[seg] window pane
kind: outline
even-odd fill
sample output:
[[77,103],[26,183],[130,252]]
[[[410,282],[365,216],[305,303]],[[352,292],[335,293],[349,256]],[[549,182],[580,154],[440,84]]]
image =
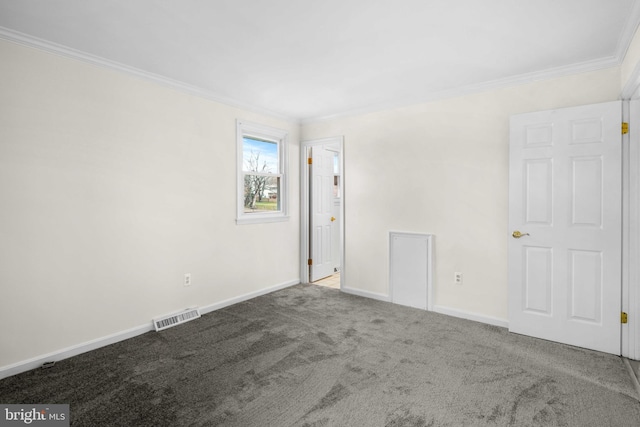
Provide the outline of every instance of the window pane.
[[244,181],[244,213],[267,212],[274,212],[280,210],[280,176],[269,177],[259,175],[245,174]]
[[265,141],[247,137],[243,137],[243,170],[247,172],[280,173],[279,165],[278,146],[276,142]]
[[286,173],[288,167],[284,163],[287,158],[287,131],[255,123],[244,122],[238,119],[236,123],[237,165],[237,209],[236,220],[237,224],[249,224],[266,223],[289,220],[288,211],[287,193],[288,189]]

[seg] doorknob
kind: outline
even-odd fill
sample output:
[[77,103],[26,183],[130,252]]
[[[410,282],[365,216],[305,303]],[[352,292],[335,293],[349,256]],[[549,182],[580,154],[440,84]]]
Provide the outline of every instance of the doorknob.
[[331,218],[331,222],[335,221],[336,219],[336,218],[332,216]]
[[527,233],[521,233],[521,232],[517,230],[513,232],[512,235],[515,238],[520,238],[524,236],[528,236],[531,234]]

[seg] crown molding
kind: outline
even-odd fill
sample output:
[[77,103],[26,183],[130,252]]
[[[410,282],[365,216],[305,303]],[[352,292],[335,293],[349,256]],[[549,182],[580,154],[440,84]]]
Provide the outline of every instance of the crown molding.
[[252,105],[230,98],[219,95],[212,91],[208,90],[143,70],[87,53],[62,45],[13,30],[0,26],[0,38],[18,44],[37,49],[60,56],[81,61],[96,66],[120,72],[192,95],[229,106],[288,121],[298,123],[299,119],[273,111],[256,107]]
[[219,95],[212,91],[208,90],[97,56],[0,26],[0,38],[12,42],[104,68],[117,71],[192,95],[229,106],[300,124],[323,121],[405,107],[450,98],[458,97],[571,75],[594,71],[619,66],[622,62],[640,22],[640,2],[636,2],[628,16],[618,42],[615,55],[590,61],[528,73],[460,87],[426,93],[421,96],[406,97],[392,102],[384,102],[351,109],[324,116],[294,117]]
[[619,66],[621,61],[618,57],[612,56],[606,58],[533,72],[454,88],[426,93],[424,96],[407,98],[386,103],[381,103],[325,116],[305,118],[301,119],[302,124],[324,121],[400,108],[446,99],[471,95],[484,92],[512,87],[561,77],[606,69]]
[[[625,58],[634,36],[638,29],[638,24],[640,20],[640,2],[636,2],[630,14],[629,14],[618,45],[618,54],[620,58],[620,63],[622,63]],[[625,100],[632,99],[638,99],[639,95],[638,91],[640,87],[640,63],[635,65],[635,66],[627,82],[623,82],[624,85],[621,93],[620,98]]]
[[[451,98],[471,95],[482,92],[501,89],[571,75],[601,70],[618,66],[622,64],[636,32],[640,25],[640,2],[635,2],[623,26],[617,45],[615,55],[595,60],[518,75],[440,91],[429,92],[422,97],[414,97],[387,103],[381,103],[361,108],[357,108],[330,115],[304,118],[300,119],[301,124],[325,121],[352,116],[372,113]],[[640,91],[640,62],[632,74],[632,81],[628,82],[622,92],[621,97],[627,100],[633,96],[640,97],[636,91]]]
[[640,23],[640,2],[635,1],[633,5],[631,11],[627,16],[626,21],[620,34],[615,55],[618,59],[620,64],[622,64],[631,43]]

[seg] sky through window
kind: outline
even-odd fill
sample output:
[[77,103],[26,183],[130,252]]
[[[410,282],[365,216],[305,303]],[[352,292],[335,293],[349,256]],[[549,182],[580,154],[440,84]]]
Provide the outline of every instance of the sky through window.
[[267,166],[265,170],[266,172],[275,173],[279,173],[278,143],[266,141],[245,137],[243,139],[243,167],[246,172],[252,160],[254,160],[258,154],[259,165],[260,171],[265,163],[265,161]]

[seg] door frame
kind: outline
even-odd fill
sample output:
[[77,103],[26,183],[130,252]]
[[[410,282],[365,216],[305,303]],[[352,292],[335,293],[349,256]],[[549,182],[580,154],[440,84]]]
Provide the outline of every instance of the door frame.
[[301,212],[300,221],[301,226],[300,241],[300,282],[304,284],[309,284],[310,269],[308,263],[310,256],[310,240],[309,236],[310,230],[310,193],[309,189],[310,183],[308,161],[308,149],[312,146],[329,144],[338,146],[340,174],[339,185],[339,191],[341,196],[339,229],[340,243],[339,241],[340,253],[340,288],[344,289],[346,281],[345,250],[345,221],[344,160],[344,136],[333,137],[311,140],[301,141],[300,152],[300,208]]
[[628,313],[628,323],[622,325],[621,335],[622,341],[621,355],[630,359],[640,360],[640,267],[639,263],[640,257],[640,62],[631,73],[621,92],[620,98],[623,102],[623,121],[629,122],[629,133],[623,137],[623,210],[622,287],[622,310]]
[[623,136],[622,156],[623,160],[622,171],[623,175],[622,240],[622,311],[628,313],[628,324],[622,324],[621,333],[622,343],[621,356],[640,361],[640,266],[638,262],[640,258],[640,131],[640,95],[638,86],[634,93],[628,97],[623,97],[623,121],[629,122],[629,133]]

